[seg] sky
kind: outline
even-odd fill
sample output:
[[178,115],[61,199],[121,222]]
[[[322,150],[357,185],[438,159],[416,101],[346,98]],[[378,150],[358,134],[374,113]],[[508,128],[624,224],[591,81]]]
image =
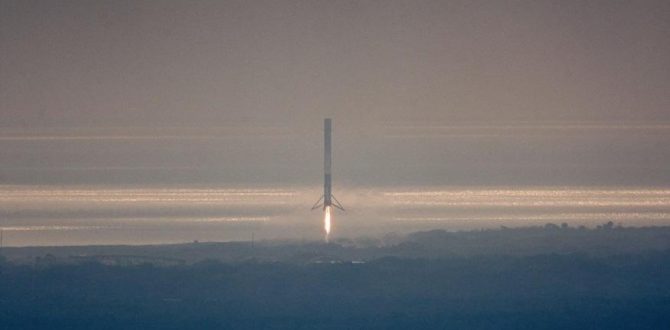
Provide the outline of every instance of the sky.
[[73,1],[0,0],[0,180],[6,184],[96,184],[109,185],[206,184],[229,185],[319,185],[321,180],[322,119],[334,118],[334,186],[435,185],[591,185],[668,186],[670,175],[667,167],[670,155],[670,1]]

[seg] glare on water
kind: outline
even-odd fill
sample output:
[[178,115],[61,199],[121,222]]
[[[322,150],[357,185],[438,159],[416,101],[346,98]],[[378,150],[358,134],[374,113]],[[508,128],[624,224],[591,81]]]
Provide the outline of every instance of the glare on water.
[[[22,186],[0,185],[0,228],[5,229],[5,245],[84,244],[135,244],[214,240],[245,240],[254,232],[257,238],[298,238],[319,239],[324,234],[328,240],[332,232],[332,207],[325,208],[323,224],[315,223],[309,209],[313,197],[319,194],[319,187],[270,187],[248,188],[186,187],[137,187],[126,188],[83,186]],[[659,188],[517,187],[401,187],[391,188],[373,187],[369,188],[341,187],[340,192],[350,211],[342,214],[338,221],[339,236],[348,237],[433,229],[462,230],[508,226],[543,225],[548,222],[593,226],[609,221],[629,226],[670,225],[670,189]]]

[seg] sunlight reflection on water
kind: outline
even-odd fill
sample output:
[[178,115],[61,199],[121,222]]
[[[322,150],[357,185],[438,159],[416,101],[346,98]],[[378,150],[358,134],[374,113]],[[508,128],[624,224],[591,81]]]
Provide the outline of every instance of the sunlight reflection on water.
[[[0,227],[7,232],[6,245],[146,243],[175,242],[189,240],[193,237],[214,240],[246,240],[250,232],[256,232],[258,238],[317,238],[321,233],[321,215],[308,212],[311,201],[318,193],[319,187],[263,188],[137,188],[21,186],[0,186]],[[460,187],[399,187],[394,189],[340,189],[339,197],[347,206],[348,212],[337,214],[335,236],[377,235],[392,231],[401,232],[439,228],[454,230],[523,225],[542,225],[547,222],[592,225],[610,221],[627,225],[664,225],[670,223],[670,189],[546,187],[538,188]]]

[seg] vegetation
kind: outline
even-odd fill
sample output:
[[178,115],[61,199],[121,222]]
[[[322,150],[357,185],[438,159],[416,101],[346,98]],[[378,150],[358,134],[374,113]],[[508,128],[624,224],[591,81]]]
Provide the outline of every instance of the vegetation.
[[[441,252],[444,247],[460,241],[469,242],[474,237],[484,244],[486,235],[499,240],[515,232],[518,240],[529,236],[525,230],[507,229],[497,231],[462,233],[428,232],[412,234],[399,244],[385,247],[345,247],[335,244],[315,245],[325,252],[332,251],[331,256],[300,263],[295,257],[273,260],[251,258],[229,262],[210,259],[184,264],[153,264],[105,265],[92,259],[81,260],[77,263],[27,264],[0,261],[0,329],[162,329],[281,328],[328,329],[336,328],[459,329],[668,329],[670,323],[670,250],[646,248],[605,254],[598,247],[606,231],[621,231],[628,235],[647,235],[645,230],[615,229],[584,230],[554,227],[531,230],[535,234],[566,231],[585,236],[561,238],[557,244],[582,247],[582,252],[498,253],[475,253],[447,255]],[[387,251],[388,255],[369,258],[364,263],[332,258],[347,255],[337,251],[359,251],[358,257],[371,251]],[[417,248],[423,257],[392,256]],[[275,252],[286,248],[295,252],[296,246],[273,243]],[[589,253],[585,247],[595,247],[596,253]],[[611,240],[628,239],[615,234]],[[525,239],[525,245],[541,241]]]

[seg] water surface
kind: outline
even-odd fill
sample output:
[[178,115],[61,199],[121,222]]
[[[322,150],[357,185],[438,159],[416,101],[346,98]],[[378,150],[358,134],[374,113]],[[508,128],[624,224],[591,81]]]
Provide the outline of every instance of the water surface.
[[[253,234],[254,239],[320,239],[322,235],[322,212],[309,209],[320,193],[319,187],[207,187],[201,186],[128,187],[0,185],[0,222],[4,235],[4,245],[141,244],[202,241],[250,240]],[[655,188],[531,187],[413,187],[340,188],[339,197],[348,211],[334,213],[333,237],[353,237],[438,228],[449,230],[458,230],[567,223],[571,226],[595,226],[609,221],[626,226],[670,225],[670,189]]]

